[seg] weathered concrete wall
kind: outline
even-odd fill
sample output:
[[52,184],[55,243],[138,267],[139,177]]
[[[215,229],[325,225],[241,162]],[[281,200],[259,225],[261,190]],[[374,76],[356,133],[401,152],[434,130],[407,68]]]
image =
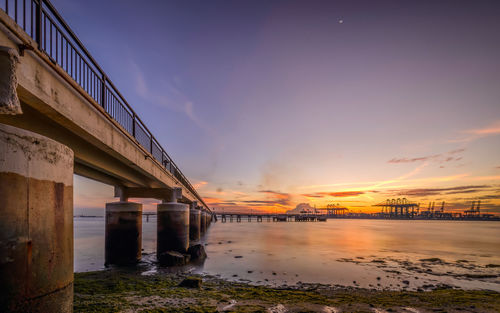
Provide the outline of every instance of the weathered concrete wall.
[[186,204],[172,202],[162,203],[157,205],[157,256],[159,257],[163,252],[170,251],[175,251],[183,253],[186,253],[189,245],[189,206]]
[[73,152],[67,147],[45,137],[24,130],[0,124],[0,312],[72,312],[73,296]]
[[105,264],[108,265],[114,264],[119,265],[127,265],[134,264],[140,261],[142,254],[142,204],[130,202],[115,202],[106,204],[105,246]]

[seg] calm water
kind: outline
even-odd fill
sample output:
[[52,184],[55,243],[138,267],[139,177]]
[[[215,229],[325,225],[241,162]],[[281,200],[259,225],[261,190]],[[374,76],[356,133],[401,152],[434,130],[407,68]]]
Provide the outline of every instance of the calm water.
[[[260,284],[277,285],[303,283],[319,283],[372,288],[407,289],[412,290],[442,283],[464,288],[500,290],[500,267],[496,267],[500,262],[500,222],[414,221],[358,220],[331,220],[327,222],[281,223],[248,221],[243,218],[241,223],[214,223],[204,239],[209,258],[202,264],[182,269],[219,276],[231,280],[237,280]],[[75,271],[86,271],[102,269],[104,261],[104,218],[75,218]],[[146,273],[160,271],[153,263],[156,243],[156,220],[153,216],[149,222],[143,221],[143,249]],[[421,261],[432,258],[440,258],[436,260]]]

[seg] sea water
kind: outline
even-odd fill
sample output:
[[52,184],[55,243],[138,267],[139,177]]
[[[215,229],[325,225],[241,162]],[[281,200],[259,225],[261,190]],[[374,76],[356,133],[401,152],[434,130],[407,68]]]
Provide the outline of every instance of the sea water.
[[[474,221],[434,221],[347,219],[330,219],[326,222],[269,222],[264,218],[264,222],[242,218],[242,222],[215,222],[203,238],[208,257],[203,263],[184,267],[179,270],[216,276],[229,280],[276,286],[315,283],[378,289],[413,290],[432,288],[442,284],[467,289],[487,289],[500,291],[500,222]],[[74,222],[75,232],[75,272],[104,269],[104,217],[89,218],[75,217]],[[150,216],[148,220],[143,217],[143,257],[146,273],[164,271],[155,264],[156,236],[156,216]]]

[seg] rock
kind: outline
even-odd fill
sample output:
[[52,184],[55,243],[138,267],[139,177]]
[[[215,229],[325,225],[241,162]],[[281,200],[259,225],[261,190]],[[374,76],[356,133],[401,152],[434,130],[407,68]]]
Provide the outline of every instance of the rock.
[[444,263],[444,261],[439,258],[434,257],[430,258],[420,259],[421,262],[425,262],[438,263]]
[[205,251],[204,246],[203,246],[199,244],[191,246],[190,246],[188,250],[188,254],[189,254],[192,260],[202,260],[206,258],[207,256],[206,252]]
[[186,259],[185,255],[175,251],[169,251],[165,252],[160,255],[158,260],[161,266],[181,266],[186,264]]
[[195,288],[200,289],[202,285],[202,279],[197,277],[186,277],[179,285],[180,287],[193,288]]
[[238,256],[234,256],[234,258],[243,258],[243,256],[237,255]]

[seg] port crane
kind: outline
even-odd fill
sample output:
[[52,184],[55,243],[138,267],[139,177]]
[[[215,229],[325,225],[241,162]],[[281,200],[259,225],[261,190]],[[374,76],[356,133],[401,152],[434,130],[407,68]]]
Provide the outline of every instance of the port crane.
[[379,203],[374,205],[375,206],[382,207],[382,215],[391,217],[398,216],[402,216],[400,217],[406,216],[406,217],[410,216],[414,216],[419,210],[419,204],[410,202],[405,198],[399,198],[395,199],[388,199],[384,202]]

